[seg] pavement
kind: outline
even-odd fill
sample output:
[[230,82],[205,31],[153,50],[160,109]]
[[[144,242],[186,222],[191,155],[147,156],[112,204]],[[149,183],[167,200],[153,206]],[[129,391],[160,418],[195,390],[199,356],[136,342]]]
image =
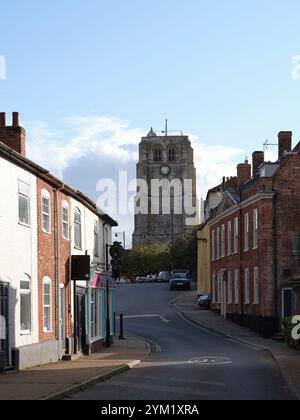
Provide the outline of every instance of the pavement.
[[286,343],[264,338],[247,328],[238,325],[232,322],[226,320],[212,311],[200,309],[195,302],[196,298],[196,293],[192,291],[179,296],[174,303],[181,312],[185,319],[194,324],[206,330],[230,339],[233,339],[243,343],[259,347],[270,352],[273,357],[279,366],[282,374],[288,385],[290,390],[299,401],[300,399],[300,352],[289,348]]
[[66,398],[76,392],[117,375],[138,366],[150,354],[150,348],[147,343],[137,338],[127,334],[125,341],[118,341],[109,348],[105,348],[99,353],[84,357],[74,361],[64,362],[36,367],[19,372],[8,372],[0,375],[0,400],[53,400]]

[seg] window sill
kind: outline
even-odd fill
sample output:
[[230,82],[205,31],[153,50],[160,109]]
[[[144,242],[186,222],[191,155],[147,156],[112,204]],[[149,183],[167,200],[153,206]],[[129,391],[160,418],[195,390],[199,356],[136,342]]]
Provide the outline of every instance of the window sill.
[[74,245],[74,249],[78,251],[83,251],[83,249],[79,247],[75,246]]
[[31,335],[31,331],[23,331],[19,334],[22,336],[27,336]]
[[26,224],[21,222],[18,222],[19,225],[27,228],[31,228],[31,225]]
[[51,230],[50,232],[48,232],[42,229],[42,233],[46,234],[47,235],[52,235],[52,234]]

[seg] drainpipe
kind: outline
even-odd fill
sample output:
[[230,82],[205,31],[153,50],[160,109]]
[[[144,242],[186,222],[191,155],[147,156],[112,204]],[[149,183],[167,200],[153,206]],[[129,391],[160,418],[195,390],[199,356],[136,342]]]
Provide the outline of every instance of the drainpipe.
[[60,239],[59,222],[59,218],[58,193],[63,190],[65,186],[63,183],[62,187],[55,189],[55,258],[56,280],[56,298],[57,302],[56,307],[56,338],[59,343],[61,341],[60,326],[61,311],[60,302],[60,292],[61,294],[60,288],[61,278],[60,267],[61,263],[60,250]]
[[239,228],[240,234],[240,239],[239,243],[240,251],[240,264],[239,277],[241,288],[241,293],[240,291],[241,299],[241,325],[244,325],[244,291],[245,293],[244,286],[244,275],[243,271],[244,269],[243,265],[244,245],[244,224],[243,213],[242,209],[240,209],[239,216],[240,224]]
[[277,210],[278,194],[273,188],[274,194],[273,198],[272,215],[272,229],[273,257],[273,283],[275,288],[274,293],[274,297],[275,301],[274,306],[275,317],[279,319],[278,308],[278,274],[278,270],[277,249]]

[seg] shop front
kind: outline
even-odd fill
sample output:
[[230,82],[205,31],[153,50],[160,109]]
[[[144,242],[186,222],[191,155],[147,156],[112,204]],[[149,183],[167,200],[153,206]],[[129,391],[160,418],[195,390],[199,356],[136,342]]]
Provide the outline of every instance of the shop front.
[[[114,282],[110,275],[110,274],[93,271],[91,274],[91,280],[89,284],[88,291],[89,310],[88,311],[88,332],[90,344],[90,351],[94,353],[101,350],[107,341],[107,333],[110,337],[110,342],[114,342],[115,328],[115,303]],[[109,329],[107,328],[109,323]]]

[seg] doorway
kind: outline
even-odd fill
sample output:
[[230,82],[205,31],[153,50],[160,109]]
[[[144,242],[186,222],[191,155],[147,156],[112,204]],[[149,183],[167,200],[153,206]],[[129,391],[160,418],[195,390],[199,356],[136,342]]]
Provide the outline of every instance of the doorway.
[[85,289],[77,287],[76,292],[76,306],[77,332],[76,330],[77,336],[77,350],[83,354],[86,354],[87,343],[86,342],[86,294]]
[[291,288],[285,288],[283,289],[282,290],[282,315],[283,319],[287,317],[292,317],[293,315],[293,289]]
[[8,283],[4,283],[0,282],[0,371],[10,366],[10,355],[9,334],[9,287]]

